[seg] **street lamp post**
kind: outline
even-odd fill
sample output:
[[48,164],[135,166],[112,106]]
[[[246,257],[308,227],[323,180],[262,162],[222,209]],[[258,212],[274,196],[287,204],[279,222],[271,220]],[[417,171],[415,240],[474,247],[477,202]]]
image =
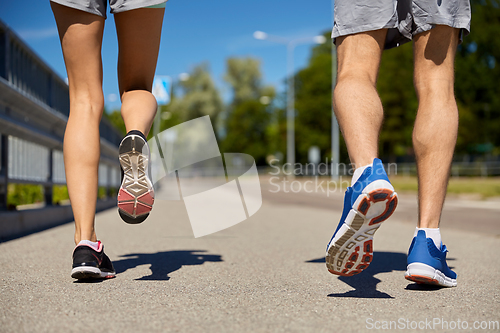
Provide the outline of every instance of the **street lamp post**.
[[289,39],[282,37],[271,35],[261,31],[256,31],[253,35],[255,39],[266,40],[286,45],[287,49],[287,74],[288,78],[287,99],[287,163],[290,167],[290,172],[292,177],[294,176],[293,172],[295,163],[295,121],[294,123],[295,113],[294,104],[295,104],[294,81],[294,59],[293,55],[295,47],[300,44],[314,42],[320,44],[325,43],[325,37],[320,35],[312,37]]
[[290,41],[287,45],[287,70],[288,82],[287,105],[287,162],[290,167],[290,173],[294,176],[293,172],[295,163],[295,118],[295,113],[294,106],[295,102],[294,81],[294,73],[293,68],[294,60],[293,55],[295,44]]
[[[339,124],[334,112],[333,95],[336,82],[337,71],[336,70],[336,53],[334,45],[331,45],[332,72],[332,96],[331,94],[332,100],[331,114],[332,120],[331,127],[332,125],[331,134],[331,152],[332,156],[331,161],[331,176],[333,181],[337,180],[339,176],[338,172],[339,158],[339,148],[340,144],[339,139]],[[332,28],[334,24],[334,0],[331,1],[332,21]]]

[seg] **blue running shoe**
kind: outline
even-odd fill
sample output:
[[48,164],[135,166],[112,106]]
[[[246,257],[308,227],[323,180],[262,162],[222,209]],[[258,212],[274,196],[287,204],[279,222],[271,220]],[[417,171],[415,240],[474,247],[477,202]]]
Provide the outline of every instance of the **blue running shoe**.
[[454,287],[458,284],[456,280],[457,276],[448,266],[446,262],[446,253],[448,252],[446,246],[441,244],[441,249],[436,248],[434,241],[430,238],[426,238],[425,231],[419,230],[416,237],[414,237],[410,246],[407,262],[407,270],[405,274],[405,279],[422,284],[431,284],[446,287]]
[[359,273],[368,267],[373,257],[373,236],[380,224],[392,215],[396,208],[398,200],[397,195],[387,176],[381,160],[376,158],[373,162],[373,167],[366,168],[360,177],[352,187],[348,187],[345,194],[343,212],[337,228],[327,247],[326,264],[329,271],[333,274],[344,276],[351,276]]

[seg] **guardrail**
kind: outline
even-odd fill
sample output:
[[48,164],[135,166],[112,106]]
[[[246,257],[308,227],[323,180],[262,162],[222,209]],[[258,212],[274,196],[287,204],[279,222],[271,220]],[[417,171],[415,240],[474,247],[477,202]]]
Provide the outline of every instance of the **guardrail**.
[[[20,219],[26,222],[22,217],[23,212],[6,212],[8,184],[13,183],[43,185],[46,210],[52,206],[52,185],[65,184],[64,162],[62,157],[63,137],[69,113],[69,91],[66,82],[61,78],[22,41],[22,40],[0,20],[0,237],[5,236],[1,228],[9,219],[11,224]],[[99,167],[99,186],[105,187],[109,195],[113,188],[119,187],[120,175],[118,160],[118,146],[122,136],[105,118],[100,123],[101,147],[101,155]],[[113,199],[98,203],[98,207],[110,206],[117,201]]]
[[[481,177],[500,176],[500,162],[493,161],[489,162],[480,161],[482,162],[456,162],[452,163],[451,172],[451,177]],[[417,172],[415,163],[401,163],[397,165],[398,171],[398,175],[411,176],[416,176]]]

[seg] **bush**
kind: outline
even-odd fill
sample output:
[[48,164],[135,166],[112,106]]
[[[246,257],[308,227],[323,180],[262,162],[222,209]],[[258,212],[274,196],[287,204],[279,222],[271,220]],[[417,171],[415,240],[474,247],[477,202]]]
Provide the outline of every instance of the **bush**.
[[15,209],[16,206],[22,205],[44,202],[44,191],[42,185],[24,184],[8,184],[7,199],[7,206],[11,209]]

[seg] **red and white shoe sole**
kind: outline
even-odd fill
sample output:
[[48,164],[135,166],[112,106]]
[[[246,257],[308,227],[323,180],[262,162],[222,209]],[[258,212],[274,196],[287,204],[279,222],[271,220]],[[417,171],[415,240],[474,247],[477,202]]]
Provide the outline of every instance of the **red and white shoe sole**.
[[124,219],[129,223],[140,223],[145,219],[152,209],[154,202],[154,192],[153,187],[147,175],[149,153],[149,149],[146,142],[140,136],[134,135],[130,135],[123,140],[119,149],[119,159],[123,172],[123,178],[121,186],[118,193],[118,205],[119,211]]
[[369,266],[373,258],[373,236],[383,221],[387,220],[391,216],[395,210],[398,202],[397,193],[393,190],[391,185],[391,188],[381,188],[372,190],[359,196],[343,224],[331,242],[327,251],[326,258],[327,269],[333,274],[344,276],[351,276],[360,273]]

